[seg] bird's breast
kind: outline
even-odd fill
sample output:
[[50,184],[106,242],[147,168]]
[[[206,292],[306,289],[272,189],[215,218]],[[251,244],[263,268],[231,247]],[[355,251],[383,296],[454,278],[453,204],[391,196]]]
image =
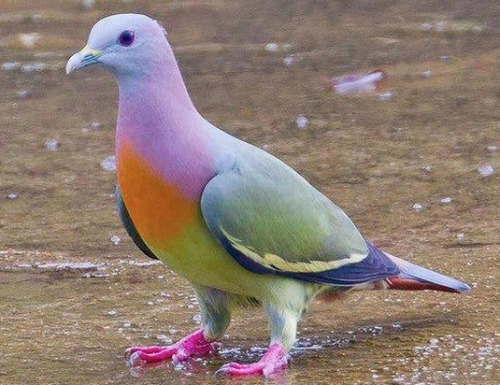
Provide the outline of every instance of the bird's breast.
[[117,152],[117,176],[123,199],[128,212],[136,229],[148,246],[155,248],[163,248],[182,234],[189,227],[194,224],[199,216],[199,203],[191,197],[186,196],[181,187],[164,179],[146,160],[133,150],[132,146],[124,145]]

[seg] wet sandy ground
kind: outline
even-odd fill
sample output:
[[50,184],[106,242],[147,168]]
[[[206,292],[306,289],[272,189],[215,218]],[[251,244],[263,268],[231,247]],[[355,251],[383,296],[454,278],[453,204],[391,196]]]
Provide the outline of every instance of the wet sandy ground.
[[[195,359],[181,365],[167,364],[154,368],[148,368],[141,378],[130,376],[123,353],[129,345],[168,343],[195,329],[199,323],[195,297],[186,283],[160,264],[136,258],[75,260],[70,265],[68,255],[18,252],[11,250],[0,255],[0,282],[2,290],[0,341],[2,347],[0,379],[6,384],[37,383],[72,384],[76,379],[90,383],[118,384],[125,383],[221,383],[234,380],[213,377],[214,371],[225,362],[235,360],[252,361],[261,355],[267,343],[266,320],[258,310],[249,310],[236,316],[217,353],[205,359]],[[462,296],[437,293],[369,292],[356,293],[341,302],[318,303],[301,324],[299,341],[292,353],[292,364],[287,373],[273,377],[265,382],[291,384],[305,382],[359,384],[373,383],[418,384],[424,383],[495,384],[499,380],[500,349],[497,314],[498,293],[494,275],[479,277],[470,275],[477,287],[472,295]],[[482,269],[496,258],[499,248],[486,247],[478,253],[468,251],[468,258],[481,257],[482,262],[474,265],[474,269]],[[233,381],[252,384],[264,382],[258,378]]]
[[[335,3],[328,1],[214,1],[208,2],[98,1],[88,10],[78,1],[32,1],[10,0],[0,4],[0,384],[162,384],[166,383],[377,384],[500,384],[499,240],[500,152],[491,148],[499,145],[499,6],[497,1],[420,2],[412,5],[404,1]],[[112,154],[117,91],[111,76],[94,69],[66,78],[63,69],[66,58],[83,46],[91,25],[106,14],[131,11],[148,13],[165,23],[195,104],[205,116],[229,132],[267,149],[293,166],[348,212],[365,236],[392,253],[462,279],[475,287],[471,294],[458,296],[440,293],[359,292],[340,302],[317,303],[300,324],[299,340],[289,370],[268,380],[213,378],[213,371],[230,360],[255,361],[267,344],[266,320],[258,309],[236,315],[218,354],[178,366],[170,364],[149,369],[139,379],[130,375],[123,353],[129,345],[168,343],[197,328],[198,318],[195,298],[188,284],[161,265],[142,257],[121,228],[113,205],[114,173],[103,170],[99,163]],[[324,84],[331,76],[383,68],[389,77],[374,95],[342,96],[325,90]],[[483,178],[476,169],[490,165],[495,172]],[[294,121],[303,115],[310,124],[299,130]],[[54,152],[46,147],[46,140],[57,140]],[[380,100],[379,93],[392,93],[391,100]],[[278,43],[277,51],[265,50],[268,43]],[[292,66],[284,66],[285,58],[292,58]],[[412,209],[417,202],[424,210]]]

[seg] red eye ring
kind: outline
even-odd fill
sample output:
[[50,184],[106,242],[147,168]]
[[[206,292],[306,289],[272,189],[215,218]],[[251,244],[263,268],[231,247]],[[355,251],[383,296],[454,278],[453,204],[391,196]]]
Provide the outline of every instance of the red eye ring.
[[119,35],[118,40],[119,44],[126,47],[130,46],[133,42],[135,38],[135,36],[134,31],[130,30],[125,30]]

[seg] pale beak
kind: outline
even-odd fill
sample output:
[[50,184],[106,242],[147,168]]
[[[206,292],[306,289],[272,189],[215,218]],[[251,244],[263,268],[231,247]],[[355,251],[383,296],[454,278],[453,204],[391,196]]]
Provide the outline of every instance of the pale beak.
[[98,63],[98,58],[102,55],[102,51],[97,50],[93,49],[86,45],[82,50],[74,54],[68,61],[66,65],[66,73],[69,74],[75,70],[94,64]]

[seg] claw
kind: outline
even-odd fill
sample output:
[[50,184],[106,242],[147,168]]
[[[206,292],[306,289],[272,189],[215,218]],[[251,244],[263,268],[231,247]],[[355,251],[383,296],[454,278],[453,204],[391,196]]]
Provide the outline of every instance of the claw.
[[229,374],[226,369],[226,365],[224,365],[219,368],[219,369],[214,372],[214,377],[228,376]]
[[140,358],[140,351],[136,351],[130,355],[128,360],[129,366],[134,367],[144,367],[146,362]]
[[213,350],[211,342],[206,340],[201,329],[189,335],[187,336],[175,344],[170,346],[130,347],[126,352],[129,357],[128,363],[132,367],[143,367],[147,365],[164,361],[171,358],[176,363],[183,361],[194,355],[200,356],[210,354]]
[[215,372],[214,376],[227,375],[235,376],[252,375],[263,375],[268,377],[274,373],[282,370],[286,368],[288,363],[289,358],[284,347],[280,344],[272,344],[262,358],[258,362],[250,364],[242,364],[234,362],[225,364]]

